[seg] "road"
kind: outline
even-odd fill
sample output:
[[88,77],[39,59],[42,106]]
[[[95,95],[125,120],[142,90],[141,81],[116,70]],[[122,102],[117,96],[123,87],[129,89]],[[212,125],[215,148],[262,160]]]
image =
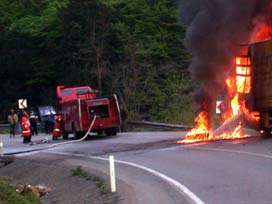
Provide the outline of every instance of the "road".
[[[137,133],[122,133],[115,137],[94,138],[79,143],[63,145],[41,152],[37,152],[31,155],[25,154],[20,156],[29,156],[38,158],[45,157],[49,159],[59,157],[72,164],[84,166],[84,168],[94,169],[108,174],[108,161],[106,161],[109,155],[114,155],[116,161],[117,191],[121,195],[123,203],[192,203],[221,204],[272,204],[272,194],[270,193],[272,185],[272,139],[266,139],[258,137],[240,140],[218,141],[210,143],[204,143],[184,145],[175,144],[177,140],[184,137],[185,132],[139,132]],[[6,153],[18,150],[23,150],[51,145],[47,144],[29,146],[21,144],[6,137],[4,144]],[[59,143],[63,141],[58,141],[54,143]]]

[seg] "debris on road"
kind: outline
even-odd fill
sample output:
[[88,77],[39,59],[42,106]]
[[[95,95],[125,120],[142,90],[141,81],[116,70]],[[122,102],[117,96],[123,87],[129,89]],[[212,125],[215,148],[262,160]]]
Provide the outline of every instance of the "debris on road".
[[51,142],[48,138],[44,138],[44,139],[33,141],[30,142],[29,145],[41,144],[50,143]]
[[16,192],[23,194],[23,193],[28,192],[33,192],[36,196],[40,197],[45,195],[51,191],[51,189],[50,188],[40,184],[38,185],[33,186],[29,185],[17,185],[16,188]]

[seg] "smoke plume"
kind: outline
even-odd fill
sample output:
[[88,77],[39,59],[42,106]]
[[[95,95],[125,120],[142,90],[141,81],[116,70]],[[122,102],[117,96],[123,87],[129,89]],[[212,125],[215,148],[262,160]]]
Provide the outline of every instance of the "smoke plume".
[[201,109],[211,116],[214,110],[216,98],[225,85],[224,81],[231,70],[234,57],[241,53],[242,45],[250,42],[252,32],[261,21],[267,21],[271,10],[271,0],[179,0],[180,21],[187,27],[187,31],[185,41],[185,45],[192,56],[192,62],[189,68],[191,73],[192,78],[200,84],[199,89],[195,92],[194,99],[199,104]]

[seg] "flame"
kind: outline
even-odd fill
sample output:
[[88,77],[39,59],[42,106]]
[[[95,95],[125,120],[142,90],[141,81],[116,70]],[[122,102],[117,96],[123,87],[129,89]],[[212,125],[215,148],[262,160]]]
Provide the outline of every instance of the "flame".
[[197,117],[196,116],[195,122],[197,123],[196,127],[191,130],[191,131],[187,133],[186,138],[186,139],[188,143],[200,141],[206,140],[208,138],[209,134],[208,116],[207,112],[203,111],[202,112],[201,111]]
[[[228,109],[221,115],[223,122],[223,124],[226,123],[234,117],[241,112],[246,116],[247,120],[253,121],[258,124],[260,120],[260,113],[256,112],[250,112],[246,105],[246,101],[240,96],[248,94],[251,92],[251,88],[252,78],[251,79],[252,69],[251,62],[250,58],[246,56],[241,57],[235,57],[235,76],[231,76],[227,78],[225,82],[227,86],[228,97],[226,98],[231,102],[227,105]],[[211,140],[220,139],[225,139],[242,138],[250,136],[248,135],[242,134],[241,130],[243,127],[241,123],[231,132],[226,132],[220,135],[214,135],[209,129],[209,119],[207,114],[203,111],[196,117],[195,121],[198,125],[186,134],[186,139],[178,141],[178,143],[188,143]],[[252,33],[250,42],[254,42],[263,41],[267,40],[272,39],[272,23],[263,18],[259,19],[256,19],[256,25]],[[247,54],[248,50],[247,48],[243,50],[243,54]],[[269,9],[272,9],[272,0],[271,0],[269,5]]]
[[[251,89],[251,60],[246,56],[241,57],[237,57],[235,60],[235,64],[236,76],[231,76],[227,78],[225,82],[228,89],[227,90],[229,98],[231,98],[229,108],[226,112],[222,114],[223,123],[226,123],[240,113],[243,112],[247,119],[255,122],[259,122],[260,118],[259,113],[254,112],[250,112],[246,106],[246,101],[241,99],[241,94],[246,94],[250,93]],[[241,121],[239,124],[233,131],[225,132],[219,135],[214,135],[209,129],[209,124],[208,115],[204,110],[196,117],[195,121],[198,125],[189,132],[188,132],[185,139],[177,142],[180,143],[191,143],[210,140],[227,139],[232,139],[249,137],[249,135],[243,134],[240,132],[243,127]]]
[[234,139],[241,138],[239,139],[248,137],[251,135],[243,134],[242,135],[241,130],[243,126],[240,124],[231,132],[226,132],[216,137],[218,139]]
[[[260,23],[258,26],[259,29],[258,32],[257,32],[255,37],[255,41],[263,41],[268,40],[272,38],[272,26],[267,24],[268,23],[262,22],[264,23]],[[272,6],[272,3],[271,4]]]
[[247,57],[237,57],[236,60],[236,80],[237,92],[240,93],[250,93],[251,87],[251,62],[249,58]]

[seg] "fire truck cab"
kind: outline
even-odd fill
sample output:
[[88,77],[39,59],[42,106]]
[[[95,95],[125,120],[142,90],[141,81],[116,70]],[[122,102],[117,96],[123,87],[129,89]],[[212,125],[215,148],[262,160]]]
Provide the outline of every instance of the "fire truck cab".
[[107,135],[116,135],[119,130],[121,124],[119,104],[118,103],[117,97],[115,94],[107,98],[98,98],[97,95],[98,91],[92,89],[91,87],[87,86],[68,88],[63,87],[65,86],[57,86],[57,94],[58,100],[60,107],[60,111],[63,116],[64,125],[63,136],[65,138],[67,138],[69,133],[73,133],[76,138],[82,137],[88,130],[95,116],[96,116],[91,132],[102,133],[104,132]]
[[83,99],[93,99],[97,98],[97,95],[98,91],[96,90],[92,90],[92,88],[88,86],[77,87],[71,88],[66,88],[63,86],[57,86],[57,92],[59,103],[60,105],[64,103],[64,102],[71,101],[79,99],[85,100]]

